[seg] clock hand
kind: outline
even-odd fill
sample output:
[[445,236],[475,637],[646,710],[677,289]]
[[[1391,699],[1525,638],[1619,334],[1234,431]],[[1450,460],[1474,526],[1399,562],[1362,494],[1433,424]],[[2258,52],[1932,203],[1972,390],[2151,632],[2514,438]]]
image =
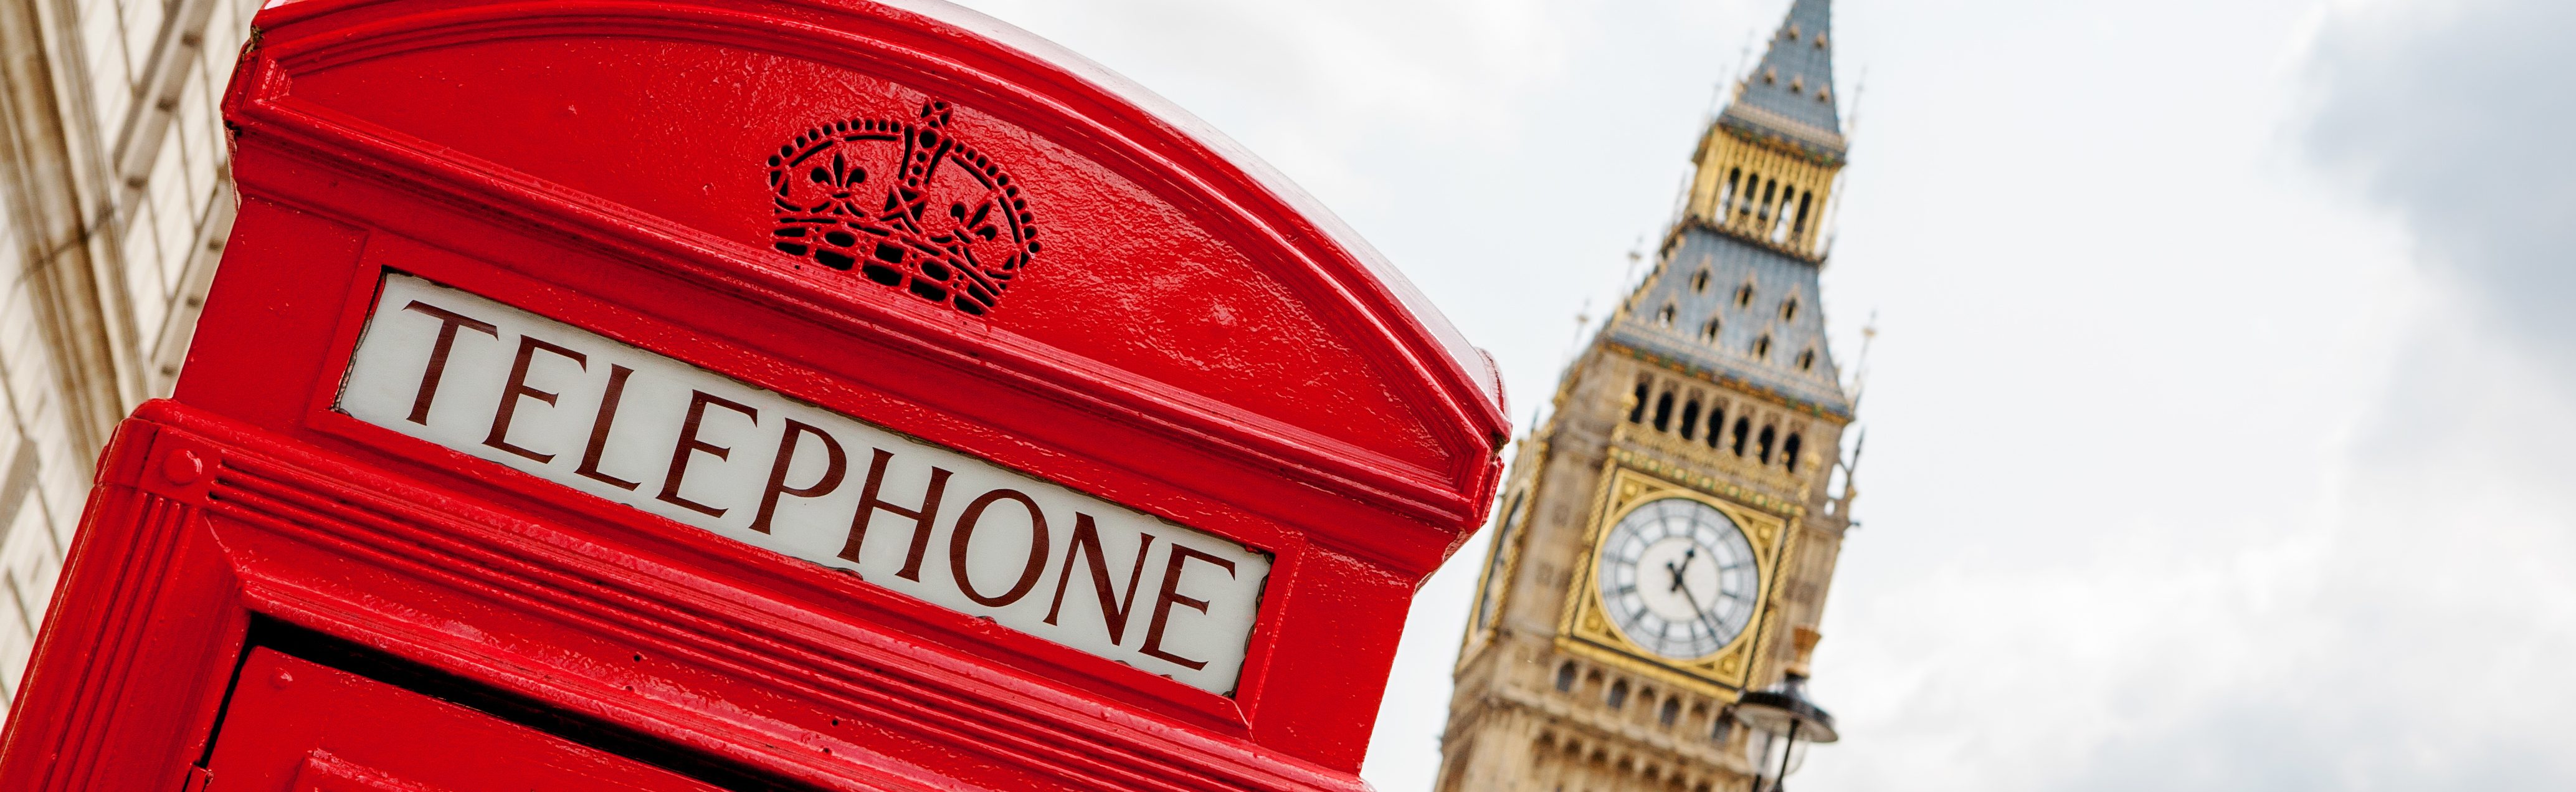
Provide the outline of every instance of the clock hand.
[[1668,561],[1665,565],[1668,572],[1672,577],[1672,584],[1668,591],[1684,590],[1684,573],[1689,567],[1690,562],[1695,558],[1696,546],[1686,548],[1685,556],[1677,563]]
[[1701,623],[1711,629],[1712,639],[1724,633],[1718,625],[1712,621],[1706,609],[1697,600],[1694,592],[1688,586],[1681,586],[1680,589]]

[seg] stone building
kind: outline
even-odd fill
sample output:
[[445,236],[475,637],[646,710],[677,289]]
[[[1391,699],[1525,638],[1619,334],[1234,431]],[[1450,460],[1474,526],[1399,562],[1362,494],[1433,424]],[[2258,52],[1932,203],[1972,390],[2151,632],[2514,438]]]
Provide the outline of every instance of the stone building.
[[1832,75],[1829,0],[1796,0],[1762,58],[1702,137],[1685,209],[1662,242],[1654,268],[1570,367],[1553,398],[1554,414],[1522,440],[1495,512],[1494,539],[1471,611],[1443,744],[1442,792],[1665,790],[1748,790],[1759,745],[1733,715],[1740,696],[1803,678],[1854,494],[1839,450],[1854,413],[1826,340],[1818,287],[1827,247],[1822,227],[1845,151]]
[[183,357],[197,311],[235,209],[218,104],[258,3],[251,0],[10,0],[0,3],[0,277],[0,464],[0,624],[0,693],[13,698],[60,566],[83,509],[95,458],[117,422],[143,400],[166,393]]

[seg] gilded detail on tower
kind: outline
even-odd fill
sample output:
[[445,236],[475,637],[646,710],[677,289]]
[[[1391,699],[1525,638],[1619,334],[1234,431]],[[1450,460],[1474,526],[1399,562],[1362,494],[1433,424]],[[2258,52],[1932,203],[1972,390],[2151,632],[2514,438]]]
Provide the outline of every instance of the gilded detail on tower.
[[1574,567],[1575,582],[1557,634],[1560,651],[1592,656],[1646,678],[1725,700],[1744,687],[1761,632],[1761,594],[1773,579],[1790,537],[1781,519],[1712,492],[1635,469],[1614,460],[1602,480],[1601,512],[1593,519],[1587,557]]

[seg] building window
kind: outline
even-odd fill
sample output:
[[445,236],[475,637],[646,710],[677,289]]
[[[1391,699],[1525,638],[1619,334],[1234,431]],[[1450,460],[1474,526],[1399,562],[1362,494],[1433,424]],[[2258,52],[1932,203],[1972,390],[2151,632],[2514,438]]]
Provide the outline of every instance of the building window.
[[1750,282],[1740,286],[1734,297],[1737,307],[1748,307],[1752,301],[1754,294],[1754,288]]
[[1809,349],[1801,352],[1797,359],[1797,365],[1800,370],[1812,370],[1814,362],[1815,354],[1814,349]]
[[1757,359],[1766,359],[1771,345],[1771,338],[1767,334],[1757,338],[1751,349],[1752,356]]
[[1605,702],[1611,709],[1619,709],[1623,707],[1628,697],[1630,687],[1624,679],[1613,684],[1606,697]]
[[1751,429],[1750,428],[1749,419],[1740,417],[1736,422],[1733,429],[1732,453],[1740,457],[1744,455]]
[[1771,462],[1773,446],[1775,439],[1775,434],[1773,428],[1767,426],[1762,429],[1758,439],[1758,460],[1762,463],[1767,464]]
[[1781,320],[1786,321],[1795,321],[1799,308],[1799,301],[1794,296],[1783,301],[1781,309]]
[[1694,273],[1690,282],[1692,293],[1705,293],[1710,275],[1709,271],[1704,268]]
[[1785,440],[1782,447],[1782,451],[1785,463],[1789,472],[1794,473],[1798,470],[1800,453],[1802,448],[1802,440],[1799,434],[1792,433]]
[[1649,394],[1649,383],[1641,381],[1636,385],[1632,401],[1632,409],[1627,420],[1632,424],[1641,423]]
[[1694,398],[1685,404],[1676,433],[1683,439],[1688,440],[1696,436],[1697,422],[1701,409],[1701,403]]
[[1561,665],[1557,672],[1555,680],[1555,688],[1560,692],[1570,692],[1574,685],[1577,673],[1574,663],[1567,661]]
[[1704,342],[1713,344],[1717,342],[1721,329],[1721,321],[1716,318],[1711,318],[1704,323],[1701,329],[1701,337]]
[[1656,321],[1659,326],[1668,327],[1673,325],[1677,312],[1676,306],[1667,303],[1656,313]]
[[1667,698],[1661,707],[1658,718],[1660,724],[1667,727],[1673,726],[1679,720],[1680,708],[1680,701],[1676,698]]
[[1717,403],[1711,403],[1705,424],[1707,428],[1705,434],[1706,443],[1711,449],[1719,448],[1722,440],[1724,425],[1724,416],[1723,409]]
[[1667,392],[1658,397],[1653,419],[1653,427],[1658,431],[1668,431],[1672,415],[1674,398],[1672,392]]

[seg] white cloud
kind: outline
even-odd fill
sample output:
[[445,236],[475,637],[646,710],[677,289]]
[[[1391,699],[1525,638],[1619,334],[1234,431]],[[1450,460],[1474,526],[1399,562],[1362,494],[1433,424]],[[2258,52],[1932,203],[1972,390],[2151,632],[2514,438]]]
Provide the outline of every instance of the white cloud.
[[2372,200],[2396,210],[2422,237],[2421,261],[2434,271],[2460,279],[2481,312],[2493,311],[2500,327],[2576,377],[2576,313],[2563,309],[2564,298],[2576,292],[2576,267],[2569,266],[2576,228],[2576,149],[2567,144],[2566,130],[2576,123],[2576,5],[2545,0],[2462,0],[2446,3],[2358,4],[2326,17],[2314,48],[2315,119],[2307,134],[2316,154]]
[[[2110,359],[2149,370],[2154,400],[2089,388],[2082,363],[2050,394],[2100,415],[2045,415],[2070,435],[2026,449],[2079,472],[2024,474],[2022,484],[2078,487],[2083,499],[2016,491],[2010,503],[2059,515],[2049,553],[1924,550],[1936,574],[1873,571],[1889,548],[1935,545],[1863,533],[1846,564],[1828,630],[1845,644],[1821,659],[1819,691],[1842,703],[1851,743],[1815,760],[1808,789],[2565,789],[2576,779],[2576,730],[2562,715],[2576,688],[2559,670],[2576,664],[2576,491],[2569,488],[2576,399],[2560,371],[2576,329],[2555,306],[2568,296],[2567,240],[2567,154],[2549,139],[2568,113],[2565,5],[2479,1],[2462,5],[2338,3],[2285,19],[2294,67],[2253,83],[2289,114],[2229,126],[2225,85],[2189,79],[2196,70],[2251,75],[2265,53],[2176,47],[2175,82],[2210,94],[2176,107],[2225,137],[2123,152],[2149,164],[2182,153],[2177,178],[2110,185],[2149,192],[2148,223],[2120,224],[2199,259],[2168,258],[2185,291],[2148,286],[2106,306],[2065,288],[2054,294],[2130,339]],[[1863,516],[1963,542],[1994,541],[2005,531],[1946,523],[1900,494]],[[2129,268],[2127,238],[2098,228],[2064,241],[2086,267]],[[2269,137],[2273,147],[2325,163],[2323,179],[2225,158]],[[1874,417],[1890,434],[1926,419],[1887,397]],[[1957,486],[1960,479],[1925,467],[1875,473]],[[1950,350],[1940,360],[1950,371],[1978,356]],[[2249,214],[2268,226],[2252,234],[2228,225]]]

